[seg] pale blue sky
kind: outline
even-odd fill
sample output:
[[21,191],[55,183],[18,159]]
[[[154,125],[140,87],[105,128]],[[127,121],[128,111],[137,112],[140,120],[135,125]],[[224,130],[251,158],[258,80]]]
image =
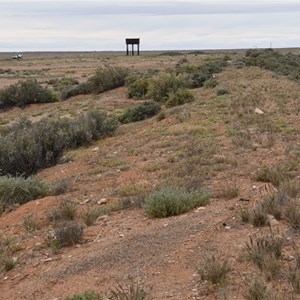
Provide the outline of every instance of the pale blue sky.
[[176,0],[102,1],[41,0],[37,1],[15,0],[0,0],[0,51],[28,51],[67,50],[80,51],[125,50],[125,37],[141,37],[141,50],[172,50],[240,48],[269,47],[271,42],[273,47],[300,47],[300,0],[288,0],[284,1],[268,0],[235,0],[231,1],[219,0],[190,0],[184,1]]

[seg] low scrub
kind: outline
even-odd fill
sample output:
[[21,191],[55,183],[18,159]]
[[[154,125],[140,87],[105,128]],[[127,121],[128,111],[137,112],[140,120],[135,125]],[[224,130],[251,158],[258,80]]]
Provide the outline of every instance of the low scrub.
[[286,181],[290,177],[287,171],[284,167],[278,166],[264,166],[263,168],[257,171],[256,176],[256,180],[258,181],[265,182],[269,182],[273,184],[274,186],[278,187],[282,182]]
[[67,200],[63,200],[56,209],[53,210],[49,213],[48,218],[50,222],[58,223],[58,222],[75,220],[75,218],[77,214],[76,203],[73,201]]
[[186,103],[189,103],[194,101],[195,99],[194,95],[189,91],[185,89],[180,89],[175,92],[170,94],[169,97],[169,98],[166,103],[166,107],[172,107],[182,105]]
[[169,94],[174,93],[178,90],[190,86],[190,81],[187,75],[188,74],[180,74],[176,75],[175,73],[163,72],[162,72],[157,75],[153,77],[152,78],[150,82],[147,97],[152,99],[155,101],[159,102],[164,103],[169,99]]
[[300,205],[299,201],[295,200],[290,200],[292,201],[289,201],[285,208],[284,215],[291,227],[297,230],[299,230],[300,228]]
[[86,292],[72,296],[65,298],[65,300],[104,300],[104,298],[98,293],[94,291],[89,291],[87,292]]
[[279,298],[275,298],[275,296],[271,289],[268,287],[264,279],[260,277],[256,276],[250,280],[247,280],[246,289],[244,293],[244,296],[246,300],[279,300]]
[[151,217],[156,217],[161,218],[170,216],[177,215],[187,212],[198,206],[204,206],[208,204],[210,198],[210,194],[206,191],[202,190],[192,190],[190,191],[185,188],[181,187],[166,187],[156,191],[152,192],[146,197],[144,205],[145,212]]
[[38,122],[32,123],[27,120],[22,120],[10,128],[6,130],[0,138],[0,170],[3,175],[9,174],[14,176],[18,174],[23,174],[27,177],[40,169],[54,165],[58,162],[65,150],[82,146],[88,145],[91,141],[100,139],[112,135],[117,126],[117,120],[109,117],[103,112],[99,111],[92,111],[75,119],[45,118]]
[[292,53],[286,54],[282,54],[271,49],[259,50],[252,49],[247,51],[244,61],[248,66],[257,66],[265,69],[270,70],[280,75],[288,76],[289,79],[299,81],[300,79],[300,59],[299,55],[291,54]]
[[249,261],[253,263],[263,272],[264,272],[268,279],[272,279],[276,275],[279,273],[280,266],[278,260],[282,257],[283,239],[282,237],[271,233],[271,234],[259,237],[254,239],[250,236],[250,241],[247,245],[247,252]]
[[84,94],[97,94],[123,86],[125,83],[125,79],[128,74],[128,70],[124,68],[118,67],[106,67],[97,69],[95,74],[87,80],[87,82],[80,84],[74,88],[69,89],[63,94],[63,98],[66,99],[73,96]]
[[35,80],[27,80],[25,81],[20,81],[16,84],[14,84],[0,91],[0,108],[10,107],[14,106],[18,106],[22,107],[29,104],[36,103],[41,103],[54,102],[59,100],[49,89],[43,87]]
[[148,92],[149,86],[149,79],[143,78],[142,79],[138,79],[128,84],[127,88],[128,88],[127,92],[127,96],[128,98],[139,99],[145,99]]
[[115,289],[111,291],[111,295],[110,299],[113,300],[151,300],[152,298],[144,289],[138,282],[137,283],[133,283],[128,287],[124,287],[119,284],[119,286]]
[[144,103],[140,105],[135,105],[130,107],[119,117],[119,121],[124,124],[128,123],[133,122],[141,121],[152,117],[159,113],[161,109],[161,107],[158,103],[151,101]]
[[217,285],[224,285],[226,282],[228,274],[231,270],[231,269],[227,261],[222,261],[213,256],[209,257],[206,257],[203,264],[198,270],[198,272],[202,280],[206,280],[211,283]]
[[76,244],[82,239],[83,235],[83,228],[82,224],[75,221],[67,221],[58,223],[54,229],[55,233],[55,237],[58,243],[61,247],[66,246],[71,246]]
[[0,176],[0,209],[2,206],[2,210],[12,205],[19,204],[23,204],[29,201],[47,196],[49,192],[49,186],[35,177],[31,177],[25,178],[21,176],[14,177],[8,176]]

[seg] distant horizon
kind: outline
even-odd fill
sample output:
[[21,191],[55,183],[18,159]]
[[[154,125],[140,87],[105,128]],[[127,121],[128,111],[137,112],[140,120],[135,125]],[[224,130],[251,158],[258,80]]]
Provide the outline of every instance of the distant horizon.
[[[276,51],[277,50],[290,50],[288,49],[295,50],[300,49],[300,46],[294,46],[290,47],[264,47],[260,48],[256,47],[248,48],[226,48],[204,49],[140,49],[140,53],[147,52],[195,52],[199,51],[199,52],[203,51],[203,52],[207,51],[208,52],[213,51],[211,52],[233,51],[237,51],[258,50],[271,49]],[[126,48],[122,49],[124,50],[36,50],[14,51],[0,51],[0,54],[25,53],[107,53],[112,52],[119,53],[121,52],[126,54]],[[134,56],[137,56],[136,51]]]
[[300,0],[288,0],[284,2],[276,0],[254,0],[250,2],[243,0],[124,0],[92,0],[79,0],[75,1],[63,0],[1,0],[0,7],[0,51],[7,52],[46,51],[123,51],[126,37],[141,37],[141,50],[164,49],[172,51],[178,49],[228,49],[269,48],[271,43],[273,48],[291,48],[300,46]]

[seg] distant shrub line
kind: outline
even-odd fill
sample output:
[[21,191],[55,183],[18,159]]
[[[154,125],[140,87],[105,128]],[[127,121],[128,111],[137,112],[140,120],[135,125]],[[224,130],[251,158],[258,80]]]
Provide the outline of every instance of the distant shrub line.
[[[185,89],[192,88],[198,88],[204,86],[205,82],[213,79],[213,74],[221,72],[227,65],[226,59],[222,59],[197,66],[193,65],[183,65],[179,64],[173,71],[163,71],[153,74],[153,72],[145,74],[130,74],[126,79],[126,84],[128,88],[128,98],[139,99],[151,99],[157,102],[165,103],[169,100],[170,96],[176,94],[178,90],[182,90],[185,92],[181,94],[182,100],[177,101],[178,105],[189,102],[184,99],[187,94]],[[189,100],[192,98],[188,95]]]
[[257,66],[265,69],[270,70],[280,75],[288,76],[288,78],[292,80],[299,81],[300,79],[300,56],[293,54],[289,53],[284,55],[271,49],[260,50],[253,49],[246,51],[246,56],[244,59],[245,64],[248,66]]
[[0,91],[0,108],[9,108],[15,106],[23,107],[29,104],[38,103],[45,103],[59,101],[58,93],[63,101],[73,96],[88,94],[98,94],[124,85],[126,76],[128,75],[128,70],[120,67],[106,67],[97,69],[95,75],[92,76],[84,83],[79,84],[77,80],[70,78],[66,78],[50,80],[49,79],[48,84],[53,86],[54,92],[47,88],[41,85],[35,80],[30,79],[25,81],[20,81],[17,83],[5,88]]
[[116,128],[118,123],[116,119],[108,117],[105,112],[97,111],[92,111],[75,119],[45,118],[38,122],[34,123],[24,119],[4,131],[0,137],[0,171],[3,176],[9,174],[13,176],[20,174],[27,176],[34,174],[37,170],[54,165],[58,162],[65,150],[82,146],[87,145],[92,141],[112,135]]

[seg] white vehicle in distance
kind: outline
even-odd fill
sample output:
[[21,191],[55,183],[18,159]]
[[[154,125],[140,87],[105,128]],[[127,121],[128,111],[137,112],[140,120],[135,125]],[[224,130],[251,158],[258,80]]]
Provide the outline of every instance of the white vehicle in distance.
[[12,59],[19,59],[17,60],[22,59],[22,54],[14,54],[13,56],[12,54]]

